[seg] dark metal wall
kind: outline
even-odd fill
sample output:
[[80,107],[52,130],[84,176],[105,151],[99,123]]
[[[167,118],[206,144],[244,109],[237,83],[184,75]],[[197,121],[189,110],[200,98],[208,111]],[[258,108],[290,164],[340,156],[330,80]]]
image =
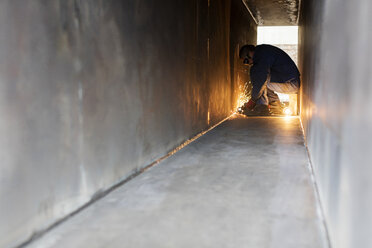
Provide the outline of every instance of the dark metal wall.
[[[256,44],[257,40],[257,26],[250,13],[247,11],[245,6],[241,0],[231,0],[231,11],[230,34],[230,56],[232,91],[231,89],[232,98],[236,97],[237,94],[241,94],[243,90],[245,85],[250,86],[248,83],[250,79],[249,76],[249,67],[242,64],[242,63],[239,59],[239,51],[242,46],[248,44]],[[238,105],[242,104],[239,101]],[[235,107],[241,107],[240,105]]]
[[[82,1],[78,0],[42,1],[21,1],[7,0],[0,3],[0,153],[0,247],[7,247],[17,244],[88,201],[95,195],[159,158],[184,141],[228,116],[235,110],[238,93],[231,82],[230,51],[230,29],[236,30],[235,25],[230,26],[230,1],[218,0],[164,0],[160,1],[142,0],[131,1],[107,0]],[[240,30],[247,26],[248,33],[233,32],[234,43],[254,39],[256,30],[247,16],[242,23],[238,23]]]

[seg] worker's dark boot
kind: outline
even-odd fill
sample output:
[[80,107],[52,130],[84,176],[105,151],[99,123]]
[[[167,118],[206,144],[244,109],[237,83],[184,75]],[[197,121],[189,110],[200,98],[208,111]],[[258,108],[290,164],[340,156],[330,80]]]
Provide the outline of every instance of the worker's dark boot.
[[283,114],[283,108],[284,110],[283,104],[279,101],[274,101],[269,103],[269,109],[271,113],[275,115],[279,115]]
[[254,110],[248,110],[244,111],[244,114],[250,116],[270,116],[271,114],[271,113],[268,106],[266,105],[258,104],[252,109]]

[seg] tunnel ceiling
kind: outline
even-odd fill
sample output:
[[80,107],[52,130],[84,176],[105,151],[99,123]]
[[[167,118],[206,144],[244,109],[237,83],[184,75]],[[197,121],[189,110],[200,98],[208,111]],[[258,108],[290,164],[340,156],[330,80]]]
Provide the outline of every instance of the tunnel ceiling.
[[297,25],[298,13],[299,0],[242,0],[247,8],[251,13],[253,17],[258,25],[271,26],[278,26]]

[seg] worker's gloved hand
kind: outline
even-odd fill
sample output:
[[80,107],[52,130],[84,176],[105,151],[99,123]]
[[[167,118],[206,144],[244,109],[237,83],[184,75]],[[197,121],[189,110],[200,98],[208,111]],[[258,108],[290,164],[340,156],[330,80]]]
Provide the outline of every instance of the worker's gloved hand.
[[255,100],[254,102],[251,98],[246,104],[245,102],[243,109],[248,110],[252,110],[255,106],[256,105]]

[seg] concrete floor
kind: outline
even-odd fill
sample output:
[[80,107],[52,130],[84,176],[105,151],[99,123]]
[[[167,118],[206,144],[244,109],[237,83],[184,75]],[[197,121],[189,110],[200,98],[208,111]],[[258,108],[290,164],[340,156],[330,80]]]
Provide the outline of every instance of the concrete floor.
[[298,118],[249,118],[238,115],[225,122],[161,163],[130,181],[32,243],[28,247],[52,248],[79,247],[136,247],[200,247],[299,248],[310,248],[327,247],[321,221],[318,216],[318,208],[308,167],[308,158]]

